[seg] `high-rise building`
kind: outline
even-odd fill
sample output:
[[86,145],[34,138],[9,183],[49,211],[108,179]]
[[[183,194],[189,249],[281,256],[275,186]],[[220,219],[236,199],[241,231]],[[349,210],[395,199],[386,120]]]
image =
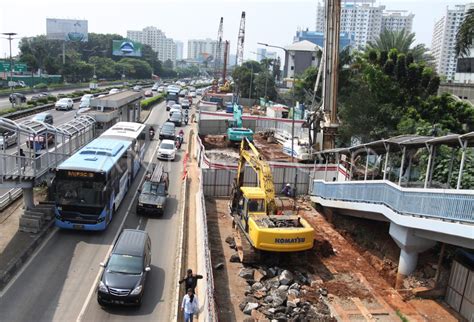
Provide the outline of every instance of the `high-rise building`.
[[[299,42],[305,40],[309,41],[317,45],[322,48],[324,47],[324,33],[322,32],[309,31],[308,29],[304,30],[297,30],[296,35],[293,40],[293,42]],[[339,50],[341,51],[348,46],[354,46],[354,33],[342,32],[341,31],[339,41]]]
[[176,60],[182,60],[184,59],[183,54],[183,47],[184,45],[182,41],[175,41],[176,47]]
[[[208,38],[206,39],[196,39],[188,40],[187,57],[188,59],[201,60],[205,59],[211,55],[214,59],[217,55],[218,44],[217,40],[213,40]],[[221,61],[223,61],[224,53],[224,41],[222,41],[221,52]]]
[[433,30],[431,49],[431,54],[435,59],[436,69],[439,75],[446,76],[447,80],[453,80],[456,72],[457,58],[455,53],[456,35],[468,9],[474,7],[474,2],[467,5],[455,5],[453,10],[448,7],[447,6],[445,15],[437,21],[435,23]]
[[[354,46],[357,48],[364,48],[368,42],[373,42],[380,34],[385,29],[397,31],[404,29],[411,32],[414,14],[405,14],[405,11],[384,11],[386,7],[381,5],[377,6],[373,5],[374,1],[368,0],[359,1],[355,0],[353,1],[347,1],[342,4],[341,11],[341,24],[340,31],[354,35]],[[325,24],[325,7],[319,1],[317,5],[316,26],[316,32],[324,32]]]
[[174,62],[176,61],[176,45],[172,38],[167,38],[165,34],[160,30],[155,27],[150,26],[145,28],[141,31],[127,31],[127,38],[134,41],[151,46],[152,49],[157,52],[158,59],[163,62],[169,59]]
[[258,48],[257,51],[256,60],[260,62],[263,59],[276,59],[277,57],[277,53],[273,51],[267,51],[267,49],[265,48]]

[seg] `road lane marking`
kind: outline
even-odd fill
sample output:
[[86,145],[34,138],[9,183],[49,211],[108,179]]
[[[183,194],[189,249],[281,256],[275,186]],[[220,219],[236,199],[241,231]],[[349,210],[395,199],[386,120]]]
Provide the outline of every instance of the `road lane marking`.
[[46,245],[57,232],[58,232],[59,228],[55,226],[53,230],[49,236],[43,241],[40,247],[36,249],[36,250],[33,254],[21,268],[14,276],[7,285],[0,293],[0,298],[1,298],[7,293],[10,288],[29,266],[34,259],[35,259],[38,254]]
[[[77,322],[81,322],[85,314],[86,309],[96,289],[96,287],[99,281],[100,275],[102,274],[103,268],[101,267],[98,272],[98,273],[86,298],[79,314],[76,320]],[[113,241],[106,254],[105,261],[109,256],[117,239],[123,228],[124,224],[130,213],[131,208],[134,203],[133,201],[136,199],[139,189],[136,189],[131,202],[128,207],[120,225],[114,237]],[[146,176],[146,172],[150,169],[151,165],[153,162],[153,156],[150,160],[145,172],[140,181],[138,187],[141,187]]]

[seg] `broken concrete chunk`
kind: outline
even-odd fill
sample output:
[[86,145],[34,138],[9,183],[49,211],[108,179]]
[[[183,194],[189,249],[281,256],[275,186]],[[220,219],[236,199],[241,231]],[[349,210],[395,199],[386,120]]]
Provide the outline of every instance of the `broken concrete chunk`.
[[250,315],[252,311],[253,310],[258,308],[259,306],[259,304],[255,302],[248,302],[243,311],[244,314],[246,314]]
[[238,254],[236,253],[235,253],[231,255],[229,261],[232,262],[240,262],[240,258]]
[[291,281],[292,283],[294,277],[292,273],[290,271],[286,270],[283,270],[279,276],[279,278],[280,284],[287,285],[291,284]]
[[217,270],[222,269],[224,267],[224,263],[221,262],[217,264],[213,267]]
[[253,280],[254,276],[254,272],[255,270],[251,268],[242,268],[239,273],[239,276],[247,280]]

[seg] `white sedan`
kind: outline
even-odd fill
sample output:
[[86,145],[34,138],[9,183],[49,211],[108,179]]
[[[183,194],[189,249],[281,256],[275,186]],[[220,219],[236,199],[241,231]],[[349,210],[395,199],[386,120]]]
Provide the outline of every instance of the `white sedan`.
[[62,98],[56,102],[55,105],[55,109],[58,110],[72,110],[74,104],[72,99],[70,98]]
[[159,159],[170,160],[174,161],[176,156],[176,149],[175,142],[172,140],[168,140],[166,139],[161,141],[160,145],[157,152],[157,158]]

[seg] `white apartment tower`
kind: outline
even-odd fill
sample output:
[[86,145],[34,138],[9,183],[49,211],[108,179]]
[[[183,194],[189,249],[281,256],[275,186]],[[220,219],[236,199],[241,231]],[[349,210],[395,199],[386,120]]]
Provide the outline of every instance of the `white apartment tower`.
[[184,59],[183,54],[183,47],[184,45],[182,41],[175,41],[176,47],[176,60],[182,60]]
[[169,59],[174,62],[176,61],[176,45],[172,38],[167,38],[163,32],[155,27],[150,26],[145,28],[141,31],[127,31],[127,38],[134,41],[151,46],[152,49],[157,52],[158,59],[163,62]]
[[474,6],[474,3],[466,5],[458,5],[454,6],[454,9],[446,8],[445,16],[435,22],[432,39],[431,50],[431,54],[435,59],[436,69],[439,75],[446,76],[447,80],[453,80],[455,75],[457,63],[457,58],[455,53],[456,35],[468,9]]
[[[384,11],[386,6],[374,6],[374,1],[365,1],[367,0],[357,1],[344,1],[341,5],[341,32],[353,33],[355,41],[353,45],[357,48],[364,48],[368,42],[373,42],[379,36],[383,29],[394,30],[398,31],[404,29],[411,32],[414,15],[408,14],[404,11]],[[324,32],[325,24],[325,7],[319,1],[317,5],[316,26],[316,32]]]
[[[213,40],[209,38],[206,39],[194,39],[188,40],[187,55],[187,59],[198,60],[203,58],[203,54],[211,55],[216,58],[218,44],[217,40]],[[221,61],[223,61],[224,53],[224,43],[223,41],[221,51]]]

